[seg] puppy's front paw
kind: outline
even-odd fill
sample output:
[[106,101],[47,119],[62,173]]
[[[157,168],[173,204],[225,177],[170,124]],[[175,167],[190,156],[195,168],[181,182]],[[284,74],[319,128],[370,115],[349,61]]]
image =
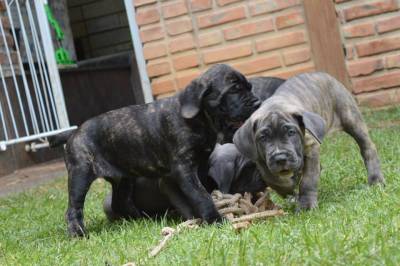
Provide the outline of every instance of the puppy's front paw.
[[216,223],[221,224],[219,223],[223,223],[224,219],[217,211],[216,211],[212,213],[204,217],[203,216],[203,221],[204,221],[209,224]]
[[303,210],[308,210],[316,208],[318,206],[317,197],[313,195],[311,196],[300,196],[298,202],[298,211]]
[[87,237],[84,226],[83,221],[83,213],[82,209],[75,209],[69,208],[66,213],[65,215],[65,219],[67,223],[68,236],[73,237],[82,237],[86,236]]
[[372,175],[368,177],[368,181],[369,185],[385,185],[385,180],[382,174],[376,174]]

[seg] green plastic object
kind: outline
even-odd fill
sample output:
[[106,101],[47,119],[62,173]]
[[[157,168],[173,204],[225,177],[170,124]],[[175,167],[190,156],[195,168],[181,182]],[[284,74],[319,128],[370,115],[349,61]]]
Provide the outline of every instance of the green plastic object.
[[56,33],[56,36],[57,40],[62,41],[64,38],[64,34],[59,24],[55,18],[54,17],[50,8],[48,4],[45,4],[45,8],[46,14],[50,24],[54,29]]
[[65,65],[69,65],[74,64],[74,62],[70,57],[68,51],[61,47],[55,51],[56,61],[59,64]]
[[54,30],[60,47],[55,51],[55,55],[57,64],[66,65],[70,65],[75,63],[71,58],[67,50],[62,47],[62,42],[64,39],[64,33],[58,22],[54,17],[50,8],[48,4],[45,4],[45,9],[47,17],[51,26]]

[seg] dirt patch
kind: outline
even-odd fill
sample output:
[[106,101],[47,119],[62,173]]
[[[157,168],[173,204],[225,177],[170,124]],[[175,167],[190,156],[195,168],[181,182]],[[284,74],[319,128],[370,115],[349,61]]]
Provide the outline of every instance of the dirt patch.
[[4,197],[13,194],[21,192],[31,188],[35,187],[62,177],[67,175],[65,165],[63,160],[55,160],[57,161],[52,161],[41,164],[31,167],[20,169],[11,174],[4,176],[0,177],[0,197]]

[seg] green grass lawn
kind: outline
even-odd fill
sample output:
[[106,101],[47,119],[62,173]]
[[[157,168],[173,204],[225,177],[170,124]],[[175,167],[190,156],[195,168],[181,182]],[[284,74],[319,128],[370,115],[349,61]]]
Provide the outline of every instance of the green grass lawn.
[[[334,135],[326,139],[322,147],[322,161],[323,169],[320,186],[319,209],[299,214],[295,214],[291,205],[280,198],[274,197],[288,212],[287,216],[259,222],[241,233],[234,233],[227,224],[220,226],[204,226],[196,230],[186,231],[172,240],[165,249],[155,258],[149,259],[145,258],[149,249],[158,243],[162,226],[175,226],[179,221],[170,219],[151,220],[145,219],[131,222],[109,223],[102,211],[102,201],[109,188],[108,184],[96,181],[89,193],[86,203],[85,222],[90,235],[90,239],[69,239],[66,234],[66,227],[64,217],[67,201],[66,178],[16,196],[0,199],[0,265],[119,265],[131,261],[141,265],[350,265],[400,265],[400,124],[395,125],[387,121],[400,119],[400,108],[396,108],[380,112],[365,110],[366,119],[371,127],[371,135],[378,149],[386,182],[386,187],[368,187],[367,182],[367,175],[355,142],[343,133]],[[391,125],[381,129],[379,125]]]

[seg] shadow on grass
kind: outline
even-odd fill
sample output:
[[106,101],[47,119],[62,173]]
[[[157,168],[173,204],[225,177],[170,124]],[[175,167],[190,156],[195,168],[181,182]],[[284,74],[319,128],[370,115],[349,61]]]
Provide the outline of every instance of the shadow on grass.
[[92,219],[86,228],[89,234],[93,234],[100,235],[108,233],[112,233],[120,231],[124,228],[129,227],[140,227],[151,224],[152,225],[156,225],[162,227],[166,225],[175,225],[183,222],[183,219],[174,214],[165,213],[164,215],[160,215],[152,217],[145,217],[133,219],[121,219],[113,221],[110,221],[106,218],[97,217],[96,219]]

